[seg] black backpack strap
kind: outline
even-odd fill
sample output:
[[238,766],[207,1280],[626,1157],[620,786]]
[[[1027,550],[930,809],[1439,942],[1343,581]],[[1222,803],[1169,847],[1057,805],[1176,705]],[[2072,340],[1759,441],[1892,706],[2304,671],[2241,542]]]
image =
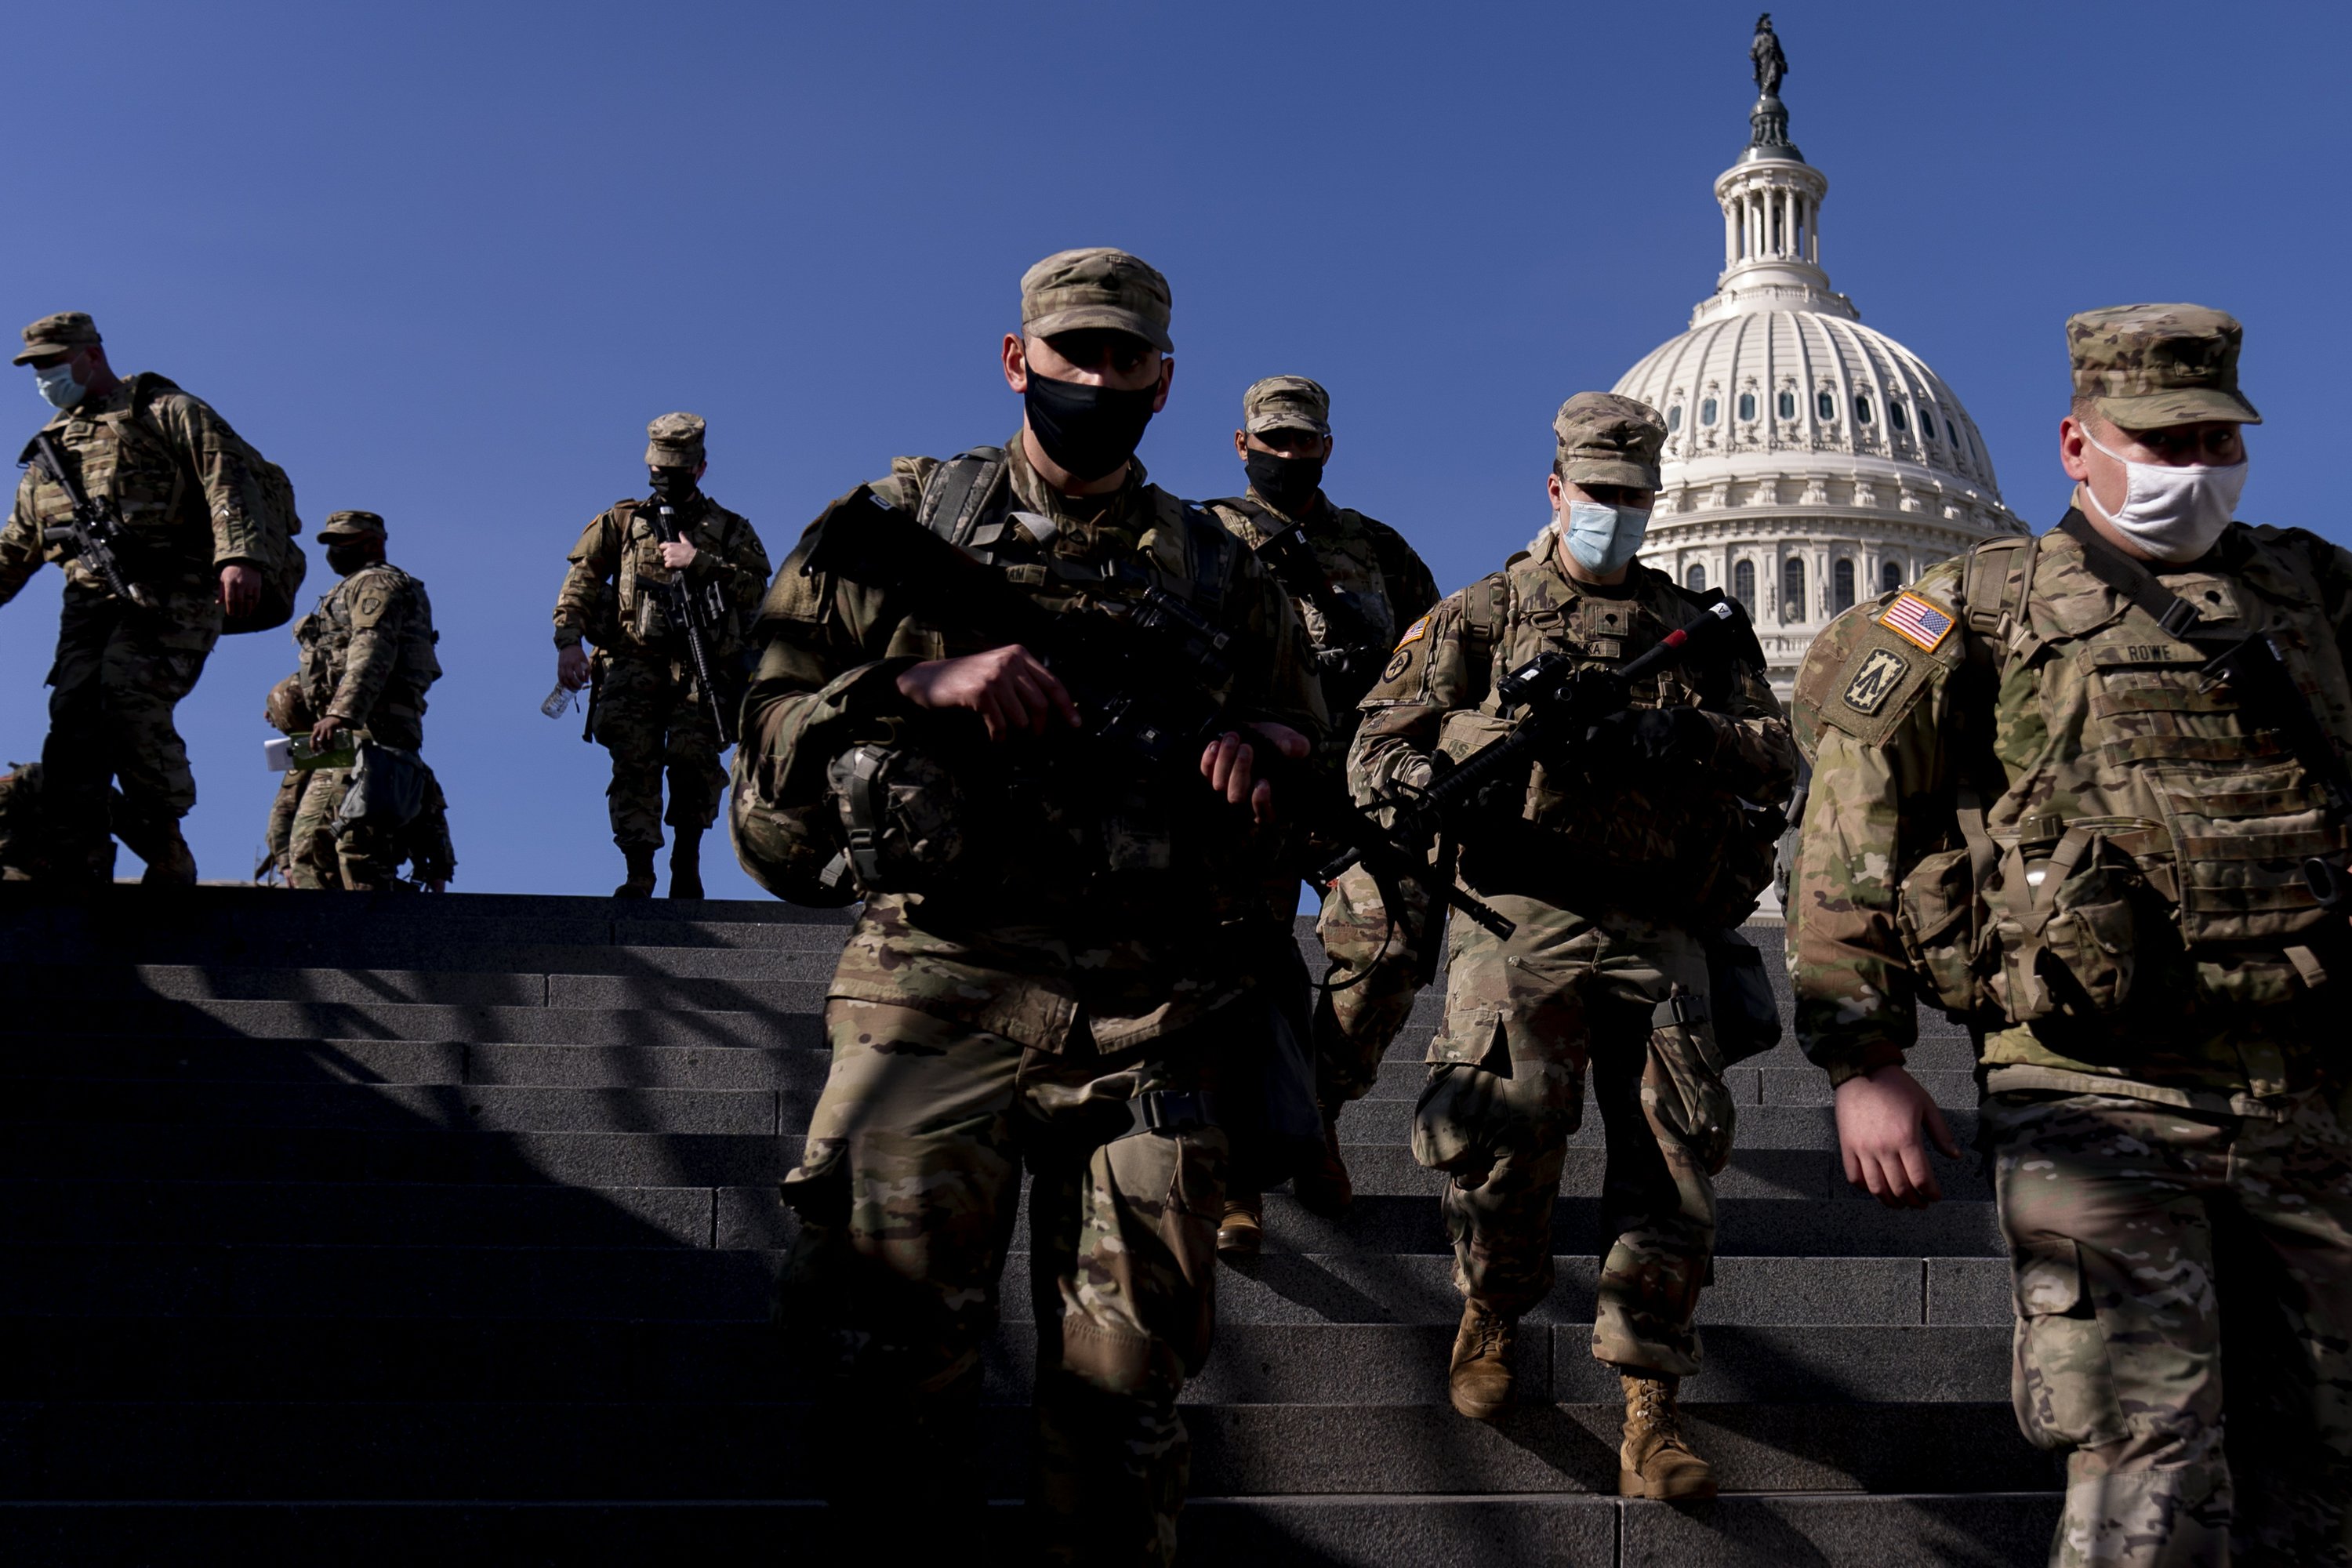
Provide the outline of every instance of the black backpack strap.
[[2168,636],[2193,641],[2193,632],[2202,616],[2197,607],[2163,586],[2143,563],[2123,553],[2099,533],[2079,509],[2071,509],[2056,528],[2082,544],[2091,574],[2156,621]]
[[1220,620],[1241,543],[1223,525],[1200,508],[1185,502],[1182,512],[1193,542],[1196,578],[1192,587],[1193,607],[1211,622]]

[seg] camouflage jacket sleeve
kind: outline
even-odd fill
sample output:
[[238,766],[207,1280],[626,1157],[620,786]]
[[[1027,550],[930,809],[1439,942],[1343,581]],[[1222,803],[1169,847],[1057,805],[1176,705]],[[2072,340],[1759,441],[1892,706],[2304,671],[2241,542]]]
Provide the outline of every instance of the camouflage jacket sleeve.
[[1359,805],[1370,807],[1393,796],[1397,783],[1417,786],[1429,779],[1429,758],[1439,749],[1448,713],[1475,708],[1486,697],[1491,672],[1465,645],[1464,591],[1444,599],[1408,626],[1379,680],[1360,704],[1360,720],[1348,757],[1348,784]]
[[[827,791],[826,764],[854,743],[890,737],[904,711],[895,679],[905,668],[946,652],[942,645],[907,634],[902,616],[872,588],[826,576],[804,576],[800,545],[780,565],[761,605],[753,637],[761,650],[742,709],[743,756],[759,795],[770,805],[803,808],[821,801]],[[921,479],[938,464],[931,458],[894,459],[892,475],[870,487],[887,503],[911,512],[919,502]],[[852,499],[846,495],[831,504],[818,521]]]
[[1762,670],[1743,662],[1738,665],[1727,703],[1724,710],[1703,709],[1718,733],[1718,745],[1711,765],[1722,772],[1727,785],[1740,796],[1762,805],[1784,805],[1793,794],[1799,756],[1789,721]]
[[561,649],[578,646],[593,620],[602,586],[616,571],[622,535],[614,510],[608,510],[591,521],[569,553],[570,565],[560,590],[553,615],[555,645]]
[[1400,628],[1430,610],[1441,597],[1430,569],[1397,530],[1374,519],[1364,519],[1389,593],[1391,614]]
[[174,390],[159,393],[146,406],[147,416],[190,465],[205,500],[214,540],[215,565],[266,560],[271,554],[247,503],[247,486],[253,482],[243,459],[243,444],[208,405],[188,394]]
[[15,598],[44,560],[44,544],[32,503],[33,477],[29,469],[21,479],[5,527],[0,527],[0,605]]
[[346,585],[352,627],[341,677],[327,707],[327,712],[359,727],[367,724],[398,662],[404,635],[411,616],[419,613],[416,592],[405,579],[394,573],[368,568]]
[[[1896,918],[1901,879],[1922,856],[1958,841],[1952,806],[1951,739],[1964,646],[1958,634],[1931,655],[1877,624],[1888,598],[1844,612],[1813,642],[1800,670],[1792,706],[1797,742],[1813,769],[1790,889],[1786,933],[1799,1043],[1835,1084],[1884,1065],[1899,1064],[1916,1037],[1916,999]],[[1913,591],[1948,608],[1959,571],[1949,563],[1928,574]]]

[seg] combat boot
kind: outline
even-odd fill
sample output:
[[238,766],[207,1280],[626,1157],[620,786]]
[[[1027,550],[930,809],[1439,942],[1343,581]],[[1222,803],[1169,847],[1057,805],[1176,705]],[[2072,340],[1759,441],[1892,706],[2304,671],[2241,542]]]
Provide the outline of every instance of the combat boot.
[[145,863],[141,883],[150,886],[169,885],[194,886],[197,879],[197,867],[191,849],[185,842],[177,819],[155,821],[131,819],[125,814],[117,812],[116,836]]
[[1475,1420],[1490,1421],[1512,1405],[1515,1379],[1508,1361],[1516,1338],[1516,1321],[1474,1299],[1466,1300],[1449,1368],[1450,1402],[1459,1414]]
[[679,829],[673,842],[670,858],[670,881],[668,896],[673,899],[702,899],[705,895],[699,869],[699,835]]
[[627,866],[627,878],[614,892],[615,898],[639,899],[649,898],[654,894],[656,879],[655,858],[658,846],[623,846]]
[[1665,1374],[1620,1373],[1626,1407],[1621,1452],[1620,1496],[1670,1500],[1712,1499],[1717,1489],[1710,1466],[1691,1450],[1680,1431],[1676,1395],[1678,1378]]
[[1255,1194],[1237,1194],[1227,1198],[1216,1237],[1216,1247],[1219,1254],[1241,1257],[1255,1257],[1260,1252],[1263,1236],[1263,1197]]
[[1318,1217],[1336,1218],[1345,1214],[1352,1200],[1352,1183],[1341,1154],[1337,1125],[1339,1110],[1325,1110],[1323,1147],[1318,1156],[1299,1169],[1293,1176],[1293,1192],[1303,1208]]

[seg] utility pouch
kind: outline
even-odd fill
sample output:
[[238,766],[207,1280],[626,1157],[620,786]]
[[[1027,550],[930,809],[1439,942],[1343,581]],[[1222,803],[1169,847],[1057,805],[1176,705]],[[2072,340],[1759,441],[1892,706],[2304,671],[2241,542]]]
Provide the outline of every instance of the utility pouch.
[[1782,1022],[1760,952],[1738,929],[1726,928],[1707,932],[1702,940],[1708,964],[1709,1007],[1717,1052],[1726,1067],[1770,1050],[1782,1041]]
[[952,772],[921,752],[868,743],[852,747],[827,764],[827,777],[839,814],[848,875],[864,893],[936,891],[959,879],[971,858],[966,798]]
[[2168,913],[2133,858],[2113,843],[2108,828],[2141,829],[2143,823],[2092,822],[2069,825],[2045,859],[2013,845],[2003,852],[1994,931],[2002,959],[1993,984],[2010,1021],[2023,1024],[2062,1014],[2077,1019],[2113,1016],[2148,995],[2179,944]]
[[338,830],[359,825],[393,828],[403,827],[414,821],[423,809],[428,773],[415,752],[370,741],[361,743],[351,781],[337,812]]
[[1969,847],[1935,852],[1923,858],[1901,881],[1895,923],[1913,975],[1928,997],[1949,1015],[1965,1017],[1983,1011],[1990,998],[1982,972],[1982,934],[1990,923]]

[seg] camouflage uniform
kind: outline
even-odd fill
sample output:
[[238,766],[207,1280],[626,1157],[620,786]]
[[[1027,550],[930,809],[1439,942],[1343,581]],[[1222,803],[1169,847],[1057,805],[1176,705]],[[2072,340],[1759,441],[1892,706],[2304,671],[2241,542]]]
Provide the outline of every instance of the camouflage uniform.
[[[297,681],[308,713],[335,717],[365,739],[414,753],[420,750],[427,689],[440,678],[429,599],[422,582],[381,560],[352,572],[326,593],[293,632],[302,658]],[[418,882],[445,882],[454,871],[443,796],[428,768],[425,809],[404,827],[339,820],[352,769],[290,770],[273,809],[273,829],[280,808],[287,810],[285,867],[289,885],[305,889],[376,890],[393,886],[403,859],[413,859]],[[321,542],[384,538],[384,521],[373,512],[340,511],[330,516],[320,533]]]
[[[2202,673],[2214,651],[2263,629],[2339,752],[2352,735],[2352,555],[2306,532],[2234,523],[2195,562],[2130,565],[2075,511],[2051,534],[1990,542],[1832,624],[1799,674],[1795,718],[1813,773],[1788,915],[1800,1037],[1835,1082],[1903,1061],[1921,995],[1972,1026],[1986,1096],[1980,1125],[2015,1276],[2015,1400],[2025,1435],[2068,1456],[2067,1505],[2050,1560],[2058,1564],[2345,1563],[2352,1474],[2352,1156],[2340,1028],[2315,985],[2352,971],[2343,914],[2319,910],[2297,872],[2303,857],[2343,850],[2346,826],[2322,810],[2309,773],[2239,682]],[[2257,416],[2236,393],[2237,322],[2197,306],[2144,306],[2090,312],[2068,323],[2077,395],[2126,430]],[[2174,600],[2199,613],[2159,620]]]
[[[558,649],[590,642],[598,651],[593,734],[612,754],[609,814],[616,846],[649,851],[662,845],[665,821],[682,840],[712,826],[727,781],[709,705],[715,699],[699,689],[682,630],[673,626],[656,588],[673,578],[662,563],[652,501],[628,498],[598,515],[575,543],[553,615]],[[677,509],[681,535],[698,551],[686,575],[696,585],[715,580],[730,612],[717,647],[710,647],[714,678],[727,688],[715,700],[730,701],[742,661],[741,626],[767,585],[771,563],[749,521],[698,492]],[[704,458],[704,422],[693,415],[670,414],[651,423],[646,460],[650,468],[699,468]],[[671,802],[666,816],[661,796],[666,768]]]
[[[58,561],[66,572],[57,658],[50,670],[50,731],[44,747],[45,803],[57,844],[50,856],[59,870],[110,871],[110,828],[152,865],[159,846],[184,850],[177,826],[195,804],[195,787],[173,711],[193,688],[224,627],[218,575],[230,564],[256,565],[271,552],[247,502],[249,479],[234,431],[205,403],[162,382],[140,398],[132,378],[53,417],[45,428],[75,464],[87,494],[114,501],[136,550],[124,567],[158,602],[152,613],[121,605],[68,545],[46,543],[43,531],[69,521],[72,503],[61,487],[27,467],[0,538],[0,605],[15,597],[43,561]],[[26,327],[17,363],[100,342],[89,316],[69,311]],[[110,825],[110,780],[121,790]]]
[[[1047,1561],[1169,1563],[1188,1459],[1175,1398],[1208,1352],[1213,1319],[1213,1244],[1228,1142],[1204,1100],[1222,1018],[1250,979],[1224,930],[1255,908],[1265,837],[1194,778],[1137,778],[1091,752],[1020,736],[989,747],[954,714],[917,716],[893,684],[914,663],[990,647],[963,627],[929,624],[858,583],[802,575],[797,552],[779,571],[758,626],[764,647],[746,703],[732,826],[745,867],[770,886],[796,885],[785,868],[830,813],[827,765],[860,742],[921,740],[968,782],[1013,768],[1019,784],[988,795],[990,871],[961,887],[867,897],[829,990],[833,1067],[785,1196],[803,1224],[784,1279],[786,1322],[815,1342],[843,1380],[834,1407],[835,1499],[948,1535],[976,1522],[961,1510],[905,1516],[908,1477],[919,1476],[926,1500],[976,1501],[972,1420],[1024,1163],[1032,1174],[1030,1255],[1039,1335],[1034,1497]],[[1109,497],[1066,499],[1038,479],[1016,434],[975,499],[1052,520],[1050,546],[1011,528],[1006,577],[1050,606],[1133,596],[1147,581],[1201,606],[1235,638],[1232,697],[1242,710],[1318,738],[1325,727],[1304,637],[1277,585],[1213,523],[1145,480],[1139,463]],[[1049,258],[1023,279],[1024,329],[1031,337],[1111,326],[1165,347],[1166,283],[1139,260],[1099,249]],[[889,505],[918,514],[946,470],[931,458],[901,458],[872,489]]]
[[[1671,668],[1634,690],[1634,708],[1692,709],[1709,737],[1685,764],[1641,770],[1617,758],[1601,777],[1536,764],[1519,810],[1465,837],[1461,880],[1517,926],[1508,940],[1459,918],[1450,924],[1446,1010],[1412,1127],[1416,1159],[1452,1176],[1443,1199],[1464,1297],[1511,1320],[1541,1300],[1552,1284],[1550,1219],[1570,1136],[1580,1126],[1587,1060],[1608,1140],[1603,1258],[1592,1351],[1600,1361],[1675,1377],[1696,1371],[1700,1354],[1691,1319],[1713,1253],[1713,1184],[1730,1150],[1735,1115],[1706,1014],[1707,967],[1698,933],[1742,916],[1768,871],[1739,801],[1784,802],[1792,785],[1796,753],[1759,664],[1742,653]],[[1409,628],[1365,704],[1349,772],[1357,800],[1371,805],[1425,778],[1441,749],[1458,759],[1509,729],[1495,680],[1548,648],[1602,668],[1638,655],[1694,616],[1694,601],[1664,574],[1636,563],[1622,587],[1594,587],[1563,572],[1546,535],[1541,549],[1448,598]],[[1563,478],[1654,488],[1664,428],[1654,411],[1632,400],[1586,393],[1561,409]]]
[[[1325,498],[1300,521],[1288,517],[1252,489],[1242,497],[1210,501],[1207,510],[1253,550],[1303,520],[1318,566],[1342,614],[1339,625],[1318,594],[1288,582],[1294,609],[1309,632],[1332,728],[1322,759],[1335,773],[1343,769],[1358,705],[1405,625],[1434,605],[1439,596],[1432,574],[1399,532],[1357,511],[1334,506]],[[1318,1097],[1328,1116],[1371,1089],[1381,1057],[1402,1026],[1430,969],[1428,908],[1417,884],[1404,884],[1407,907],[1391,912],[1370,874],[1357,867],[1325,894],[1318,930],[1331,966],[1312,1014]],[[1244,429],[1251,434],[1292,427],[1328,436],[1328,394],[1308,377],[1276,376],[1255,383],[1244,395]],[[1286,876],[1276,884],[1268,911],[1276,943],[1290,948],[1297,882]]]

